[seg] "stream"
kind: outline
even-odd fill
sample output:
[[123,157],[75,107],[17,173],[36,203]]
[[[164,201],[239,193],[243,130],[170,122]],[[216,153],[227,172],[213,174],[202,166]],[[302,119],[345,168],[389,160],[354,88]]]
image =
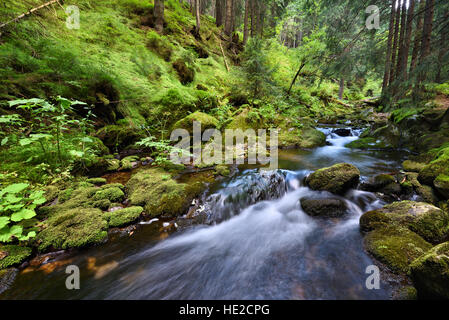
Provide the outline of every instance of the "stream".
[[[30,266],[20,271],[11,287],[0,295],[0,299],[391,299],[394,285],[386,278],[382,276],[380,290],[368,290],[364,284],[367,278],[366,267],[375,264],[363,249],[363,240],[359,230],[359,218],[364,212],[382,207],[385,203],[373,193],[352,189],[343,198],[349,209],[344,218],[311,218],[302,211],[299,201],[304,196],[318,196],[331,197],[329,193],[312,191],[303,184],[304,177],[314,170],[343,162],[352,163],[360,169],[363,180],[380,173],[398,171],[405,154],[399,151],[368,151],[352,150],[343,146],[359,137],[360,130],[351,129],[351,136],[343,137],[333,133],[335,127],[319,128],[327,137],[327,145],[313,150],[283,150],[279,152],[279,170],[268,172],[255,168],[241,166],[235,176],[215,182],[203,197],[197,213],[205,217],[203,224],[184,226],[180,223],[177,231],[169,235],[160,231],[164,224],[163,220],[139,225],[131,233],[114,233],[105,245],[65,253],[39,267]],[[66,265],[78,265],[81,273],[81,290],[66,290]]]

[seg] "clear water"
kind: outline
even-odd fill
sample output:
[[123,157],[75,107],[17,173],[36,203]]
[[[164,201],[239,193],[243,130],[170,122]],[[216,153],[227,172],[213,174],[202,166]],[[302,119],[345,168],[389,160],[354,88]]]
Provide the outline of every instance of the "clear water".
[[[300,207],[299,200],[305,196],[330,197],[329,193],[312,191],[303,185],[303,178],[311,171],[340,162],[352,163],[360,169],[364,178],[383,172],[395,172],[404,156],[401,152],[387,152],[351,150],[343,146],[357,138],[359,131],[353,129],[353,137],[340,137],[332,133],[332,127],[322,129],[327,136],[328,145],[311,151],[291,150],[280,152],[280,170],[263,174],[257,169],[241,169],[236,176],[216,183],[205,196],[198,212],[207,217],[206,224],[181,229],[161,241],[161,221],[139,226],[131,236],[117,234],[105,245],[69,253],[42,267],[28,268],[21,272],[11,288],[0,295],[2,299],[368,299],[389,299],[393,291],[387,279],[381,279],[381,289],[369,291],[365,286],[366,268],[374,263],[364,250],[358,222],[362,213],[385,205],[374,194],[352,189],[344,197],[349,209],[347,215],[338,219],[318,219],[307,216]],[[70,291],[65,288],[65,267],[71,263],[81,268],[81,289]]]

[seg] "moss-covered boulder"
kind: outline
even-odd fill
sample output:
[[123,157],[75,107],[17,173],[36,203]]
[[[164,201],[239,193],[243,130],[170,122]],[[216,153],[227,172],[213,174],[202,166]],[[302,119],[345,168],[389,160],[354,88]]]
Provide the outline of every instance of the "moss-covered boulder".
[[345,145],[345,147],[349,148],[366,150],[369,149],[386,149],[390,147],[390,146],[383,141],[380,140],[372,137],[364,137],[366,138],[361,138],[351,142]]
[[449,175],[439,175],[434,181],[434,185],[439,194],[446,199],[449,199]]
[[110,227],[119,227],[127,225],[137,220],[140,216],[143,211],[143,208],[139,206],[133,206],[127,208],[121,209],[114,211],[105,213],[104,216],[105,218],[108,222]]
[[407,228],[421,236],[428,242],[436,244],[446,240],[449,235],[449,215],[442,210],[430,204],[426,203],[410,201],[399,201],[386,206],[378,210],[386,214],[384,215],[396,223]]
[[449,299],[449,242],[446,242],[434,247],[412,262],[410,266],[410,274],[414,284],[418,291],[419,296],[425,298],[438,298]]
[[328,191],[337,194],[341,194],[345,193],[348,189],[356,187],[359,182],[360,176],[360,171],[354,166],[350,164],[344,163],[340,163],[328,168],[323,168],[318,170],[311,174],[306,178],[306,182],[309,187],[314,190]]
[[105,188],[100,190],[96,192],[93,198],[95,201],[104,200],[108,200],[111,202],[121,202],[124,200],[125,196],[124,192],[119,188],[117,187],[108,187],[110,188]]
[[402,164],[404,171],[409,172],[417,172],[419,173],[426,165],[426,163],[423,163],[410,160],[405,160]]
[[120,170],[125,171],[133,169],[137,164],[138,160],[139,162],[139,157],[137,156],[128,156],[120,160]]
[[256,130],[257,129],[262,129],[264,126],[264,122],[259,116],[259,114],[253,111],[248,108],[244,108],[239,114],[235,115],[230,123],[229,122],[225,129],[239,129],[243,130],[252,129]]
[[15,245],[0,245],[0,269],[4,269],[9,267],[19,265],[32,254],[32,249],[28,247],[24,247]]
[[324,133],[316,129],[312,128],[306,128],[302,130],[301,137],[301,141],[299,147],[304,148],[313,148],[317,147],[324,146],[326,142],[326,137]]
[[222,164],[221,165],[217,165],[215,168],[215,174],[218,175],[225,177],[229,176],[230,175],[230,171],[229,166]]
[[137,206],[142,206],[147,214],[153,217],[163,215],[173,217],[184,213],[190,205],[193,198],[199,194],[204,188],[204,184],[198,181],[191,183],[180,183],[173,179],[170,173],[159,168],[150,168],[140,170],[135,174],[131,178],[126,185],[126,188],[131,204]]
[[99,186],[106,184],[107,180],[104,178],[89,178],[91,179],[87,179],[86,182],[89,183]]
[[401,273],[408,273],[410,263],[423,254],[432,247],[430,243],[427,242],[421,237],[407,228],[395,225],[383,226],[379,223],[378,227],[371,231],[365,236],[364,241],[365,247],[374,257],[387,266],[394,272]]
[[65,249],[78,247],[82,247],[103,242],[107,237],[107,231],[108,226],[107,222],[103,217],[102,210],[91,208],[75,208],[55,214],[45,221],[45,229],[39,233],[37,237],[39,243],[39,250],[45,250],[50,248],[57,249]]
[[124,149],[128,146],[133,144],[138,141],[146,135],[141,129],[134,125],[124,123],[120,125],[109,125],[104,127],[97,131],[96,136],[103,141],[104,145],[108,147],[112,151],[116,151]]
[[216,129],[219,125],[219,121],[215,118],[209,115],[198,111],[191,114],[175,123],[172,129],[183,129],[187,130],[191,134],[193,134],[193,124],[195,121],[201,123],[201,131],[203,132],[208,129]]
[[447,159],[447,161],[444,157],[443,159],[438,159],[434,161],[433,161],[424,167],[419,173],[418,179],[421,183],[426,184],[432,186],[436,178],[440,175],[449,175],[449,159]]
[[302,209],[309,215],[315,217],[339,217],[343,215],[347,212],[347,206],[345,201],[341,199],[335,198],[312,199],[310,198],[301,198],[300,202]]

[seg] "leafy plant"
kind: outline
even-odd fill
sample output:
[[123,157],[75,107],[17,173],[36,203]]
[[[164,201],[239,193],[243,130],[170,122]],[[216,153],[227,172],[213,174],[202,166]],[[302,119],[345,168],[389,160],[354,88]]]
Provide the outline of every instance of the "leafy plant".
[[46,202],[44,195],[44,191],[39,190],[31,192],[29,184],[23,183],[15,183],[17,184],[12,184],[0,190],[0,242],[11,242],[15,239],[21,241],[25,241],[36,236],[36,231],[32,226],[31,229],[26,222],[36,216],[35,209],[37,206]]
[[157,141],[155,137],[151,135],[147,137],[136,143],[138,146],[142,146],[149,149],[154,150],[153,155],[155,159],[154,164],[159,165],[164,165],[171,161],[169,161],[168,157],[172,152],[176,152],[185,156],[186,151],[178,148],[176,148],[170,145],[170,141],[166,140],[161,140]]

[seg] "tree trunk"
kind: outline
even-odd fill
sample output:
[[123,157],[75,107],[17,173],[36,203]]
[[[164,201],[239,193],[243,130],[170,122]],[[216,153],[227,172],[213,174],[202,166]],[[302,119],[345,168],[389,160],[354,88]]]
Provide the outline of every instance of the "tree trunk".
[[339,99],[342,100],[343,98],[344,89],[344,85],[345,81],[344,78],[341,78],[340,82],[339,93]]
[[256,15],[256,9],[255,0],[250,0],[251,2],[251,37],[254,37],[255,35],[256,29],[255,31],[256,23],[255,19]]
[[195,0],[195,7],[196,25],[196,33],[199,35],[201,25],[200,14],[200,9],[201,11],[200,4],[200,0]]
[[402,75],[402,65],[403,65],[402,61],[404,54],[403,55],[405,48],[404,49],[405,39],[406,24],[407,18],[407,11],[406,2],[408,1],[403,0],[402,2],[401,17],[401,21],[400,34],[398,47],[397,62],[395,74],[395,79],[400,79]]
[[[434,8],[434,4],[435,0],[426,0],[426,7],[424,21],[422,40],[421,49],[420,64],[422,64],[430,53],[431,34],[433,26]],[[421,75],[419,79],[419,83],[425,80],[425,73],[421,71]]]
[[160,33],[164,32],[163,31],[164,19],[164,0],[154,0],[154,20],[155,30]]
[[304,67],[305,66],[305,62],[302,62],[298,70],[293,79],[289,88],[287,92],[288,97],[289,96],[293,86],[295,83],[301,71]]
[[391,64],[392,44],[393,40],[395,12],[395,8],[397,1],[398,0],[393,0],[392,3],[389,26],[389,31],[387,47],[386,59],[384,75],[383,83],[382,88],[382,94],[385,94],[385,90],[387,89],[389,83],[390,71]]
[[406,81],[408,76],[407,74],[407,70],[409,54],[412,34],[413,26],[413,22],[415,3],[416,0],[409,0],[409,7],[408,11],[407,22],[406,33],[404,41],[404,49],[403,53],[401,71],[402,69],[402,76],[404,80],[405,81]]
[[[398,0],[398,4],[396,10],[395,24],[394,39],[392,51],[391,67],[390,72],[390,80],[389,84],[391,84],[395,79],[395,73],[396,57],[399,39],[399,34],[400,18],[401,6],[401,2],[402,1]],[[406,0],[401,0],[404,1]]]
[[[440,40],[440,45],[438,57],[438,68],[435,80],[436,83],[443,83],[441,75],[441,71],[443,68],[443,61],[446,50],[445,44],[447,39],[447,33],[445,29],[444,31],[444,26],[441,31]],[[444,21],[449,21],[449,11],[447,8],[444,14]],[[448,27],[447,25],[446,28]]]
[[215,14],[216,18],[216,26],[218,27],[222,26],[224,22],[223,21],[224,1],[226,0],[216,0]]
[[416,67],[418,60],[420,49],[421,40],[422,36],[423,20],[425,8],[425,1],[421,0],[418,10],[418,17],[415,34],[414,43],[414,47],[412,53],[412,57],[410,65],[410,69],[409,74],[413,74],[412,73]]
[[233,4],[233,0],[226,0],[226,6],[225,25],[225,35],[231,38],[232,32],[232,28]]
[[244,26],[244,31],[243,44],[245,45],[247,42],[249,34],[249,26],[248,22],[249,18],[249,12],[250,8],[249,3],[250,5],[250,0],[245,0],[245,7]]

